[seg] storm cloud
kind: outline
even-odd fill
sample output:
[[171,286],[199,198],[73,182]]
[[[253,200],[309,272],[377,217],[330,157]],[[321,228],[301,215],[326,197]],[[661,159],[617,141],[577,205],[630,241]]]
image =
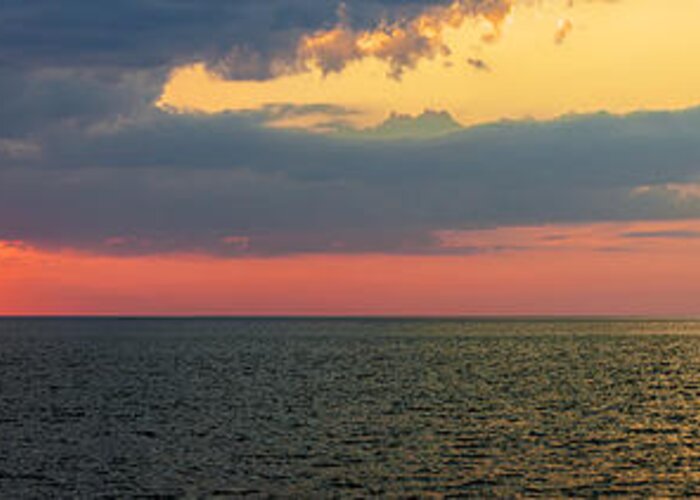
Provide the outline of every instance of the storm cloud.
[[[225,56],[235,47],[266,57],[288,46],[306,32],[333,27],[338,20],[338,8],[341,2],[322,0],[300,0],[292,2],[284,0],[181,0],[173,1],[151,0],[115,0],[108,5],[82,0],[66,0],[59,2],[51,0],[4,0],[0,6],[0,66],[15,67],[63,67],[141,69],[165,66],[169,67],[195,60],[216,61]],[[358,28],[372,26],[380,19],[390,20],[412,15],[432,5],[449,5],[447,0],[355,0],[348,2],[347,21]]]
[[[700,198],[667,186],[696,186],[700,178],[700,109],[669,113],[574,116],[548,122],[508,122],[388,140],[370,133],[343,134],[342,119],[355,111],[332,105],[297,106],[282,104],[240,113],[198,114],[172,113],[154,106],[169,71],[176,65],[203,59],[215,68],[233,57],[251,57],[247,77],[265,77],[255,59],[265,62],[309,33],[321,34],[337,28],[337,3],[318,0],[288,1],[121,0],[105,6],[78,0],[29,2],[6,0],[0,9],[0,238],[49,249],[68,248],[98,253],[125,254],[200,252],[218,255],[275,255],[306,252],[370,252],[432,254],[450,251],[439,246],[439,231],[535,224],[700,217]],[[345,28],[354,34],[376,28],[377,19],[412,19],[424,12],[444,13],[453,2],[357,0],[349,4]],[[275,120],[320,112],[339,122],[326,124],[326,135],[271,127]],[[392,59],[391,50],[385,59],[399,68],[413,60]]]
[[228,255],[339,252],[439,253],[434,235],[436,231],[548,223],[700,217],[699,199],[676,197],[640,187],[697,182],[700,157],[700,109],[677,113],[645,113],[620,117],[601,115],[562,118],[551,122],[507,122],[471,128],[424,139],[373,140],[268,128],[264,111],[242,114],[180,115],[153,110],[99,126],[51,128],[33,137],[41,153],[23,156],[5,154],[0,161],[0,239],[19,240],[47,248],[72,248],[111,253],[203,252]]

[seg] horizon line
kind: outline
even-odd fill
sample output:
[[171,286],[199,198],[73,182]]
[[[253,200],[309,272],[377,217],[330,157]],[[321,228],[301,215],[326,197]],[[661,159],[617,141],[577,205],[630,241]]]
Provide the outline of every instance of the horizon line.
[[416,320],[471,321],[628,321],[700,321],[700,315],[609,314],[496,314],[310,314],[127,314],[115,313],[67,314],[61,313],[39,314],[8,314],[0,313],[0,321],[5,320],[308,320]]

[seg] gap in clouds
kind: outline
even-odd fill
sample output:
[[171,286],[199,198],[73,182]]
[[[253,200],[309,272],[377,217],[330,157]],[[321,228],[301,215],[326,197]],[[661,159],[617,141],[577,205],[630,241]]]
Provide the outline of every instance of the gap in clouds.
[[[586,114],[602,111],[626,113],[642,110],[679,110],[700,104],[700,75],[691,61],[679,61],[679,55],[700,51],[700,39],[691,20],[700,10],[696,1],[684,0],[673,9],[667,9],[661,1],[647,0],[640,2],[533,2],[507,2],[506,17],[501,19],[503,34],[497,43],[485,43],[477,21],[468,16],[462,24],[446,21],[439,31],[439,50],[428,49],[427,55],[413,60],[410,46],[397,45],[396,51],[405,51],[409,65],[402,69],[400,80],[390,77],[392,56],[360,55],[353,47],[361,33],[374,33],[364,24],[350,30],[352,34],[347,41],[342,26],[304,32],[306,37],[319,38],[320,47],[341,45],[308,61],[295,65],[305,71],[286,71],[265,79],[239,79],[217,73],[205,59],[175,66],[157,103],[164,109],[209,113],[252,110],[284,102],[299,106],[327,104],[354,111],[344,122],[359,128],[376,127],[393,113],[416,116],[427,110],[447,111],[461,124],[470,125],[507,119],[518,120],[530,117],[546,121],[569,113]],[[291,126],[332,131],[325,122],[334,122],[333,116],[289,122]],[[424,23],[422,15],[432,10],[444,13],[452,11],[450,3],[405,15],[403,24]],[[561,32],[559,45],[552,40],[555,28]],[[492,71],[473,71],[477,60],[480,68],[488,67]],[[379,34],[392,30],[380,24]],[[314,63],[319,57],[331,59],[325,63]],[[422,47],[432,47],[431,43],[417,44]],[[668,33],[668,26],[674,26],[674,33]],[[573,25],[579,28],[570,36]],[[645,43],[638,42],[643,32]],[[290,50],[296,55],[295,43]]]

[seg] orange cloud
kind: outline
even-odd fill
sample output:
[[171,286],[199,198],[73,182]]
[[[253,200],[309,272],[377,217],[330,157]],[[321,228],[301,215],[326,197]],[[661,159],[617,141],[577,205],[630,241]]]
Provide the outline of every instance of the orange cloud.
[[371,57],[390,63],[390,76],[398,78],[406,68],[413,68],[420,59],[450,54],[450,50],[443,37],[445,30],[459,28],[469,19],[483,19],[491,25],[491,31],[482,37],[486,41],[494,41],[500,34],[501,26],[512,7],[512,0],[454,0],[450,5],[431,7],[415,18],[391,23],[382,22],[378,28],[371,30],[354,30],[344,21],[343,16],[337,26],[330,30],[322,30],[302,37],[297,50],[298,61],[302,67],[307,67],[309,63],[317,64],[325,73],[342,71],[349,62]]
[[[681,0],[674,10],[659,0],[638,0],[634,2],[581,1],[571,8],[560,2],[523,0],[512,3],[495,3],[510,12],[494,10],[497,31],[485,15],[465,19],[461,28],[451,30],[447,8],[428,10],[413,18],[364,31],[353,29],[343,22],[328,30],[312,33],[290,48],[288,59],[278,56],[279,72],[270,71],[279,77],[262,80],[231,80],[202,63],[187,65],[174,69],[157,103],[164,109],[211,113],[257,109],[278,103],[306,106],[321,103],[352,109],[355,113],[342,119],[359,128],[378,125],[392,112],[417,115],[428,109],[447,110],[463,125],[526,117],[544,120],[570,113],[593,113],[603,110],[614,113],[627,113],[642,110],[679,110],[700,103],[700,65],[693,64],[692,56],[700,51],[700,37],[694,20],[700,16],[700,3],[694,0]],[[420,18],[439,19],[437,35],[421,43],[405,57],[393,57],[399,45],[417,39],[420,25],[432,25]],[[554,43],[555,28],[561,19],[570,19],[576,25],[576,36],[568,35],[565,48]],[[505,31],[499,43],[483,47],[483,28],[491,33]],[[487,61],[492,72],[475,71],[466,61]],[[301,124],[311,128],[328,121],[329,116]],[[450,50],[450,58],[440,57],[445,45]],[[401,74],[401,80],[387,78],[387,73]],[[325,60],[326,75],[316,60]],[[289,126],[300,126],[297,119]]]
[[571,20],[562,18],[558,21],[556,30],[554,38],[556,44],[562,44],[566,39],[569,35],[573,29],[573,24]]

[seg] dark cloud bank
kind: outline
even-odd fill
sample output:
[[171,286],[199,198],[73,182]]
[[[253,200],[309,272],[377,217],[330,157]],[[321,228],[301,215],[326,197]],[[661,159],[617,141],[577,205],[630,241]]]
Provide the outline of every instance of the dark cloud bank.
[[[544,223],[700,217],[700,200],[678,197],[663,185],[697,182],[700,177],[700,108],[676,113],[643,113],[620,117],[605,115],[570,117],[546,123],[528,122],[499,123],[417,139],[373,140],[366,135],[320,135],[266,128],[267,119],[318,110],[280,106],[255,112],[209,116],[167,114],[151,106],[171,65],[219,52],[245,42],[261,53],[296,31],[334,23],[336,3],[320,1],[120,1],[106,7],[78,0],[24,2],[7,0],[0,8],[0,239],[19,240],[47,249],[74,248],[101,253],[130,254],[193,251],[222,255],[339,252],[439,253],[433,231]],[[353,13],[415,8],[418,3],[360,0],[350,3]],[[348,111],[327,106],[323,111],[340,118]]]
[[[700,151],[700,110],[615,117],[604,115],[562,119],[548,123],[504,123],[452,132],[439,138],[382,141],[317,135],[265,128],[262,114],[203,116],[172,115],[152,110],[141,111],[130,117],[83,124],[84,117],[60,118],[54,124],[46,120],[24,139],[36,148],[6,147],[0,170],[0,238],[23,240],[46,248],[73,247],[102,252],[200,251],[221,254],[253,253],[270,254],[316,251],[426,253],[436,252],[431,234],[434,230],[564,222],[691,217],[700,215],[698,199],[676,197],[662,188],[633,192],[636,187],[696,181]],[[224,243],[231,236],[250,238],[246,246]]]
[[[334,0],[114,0],[107,3],[84,0],[4,0],[0,6],[0,66],[29,67],[71,67],[135,69],[174,65],[197,60],[205,60],[213,63],[229,54],[234,46],[244,53],[257,54],[263,58],[286,48],[303,32],[332,27],[338,20],[338,9],[342,2]],[[449,4],[449,0],[350,0],[345,2],[344,15],[353,26],[362,27],[371,26],[380,18],[391,20],[409,15],[427,6]],[[495,4],[494,0],[474,0],[475,4]]]

